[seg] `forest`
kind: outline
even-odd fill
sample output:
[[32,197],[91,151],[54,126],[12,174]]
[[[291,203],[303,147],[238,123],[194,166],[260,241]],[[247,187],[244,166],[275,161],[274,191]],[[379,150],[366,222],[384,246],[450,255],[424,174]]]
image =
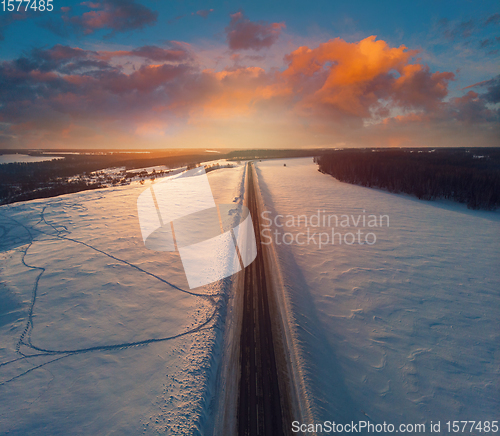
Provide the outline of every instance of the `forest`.
[[[154,170],[154,174],[126,173],[126,170],[162,165],[172,168],[192,164],[213,156],[207,153],[187,152],[183,154],[154,152],[156,153],[136,155],[128,153],[105,152],[64,155],[64,159],[30,163],[10,163],[0,165],[0,205],[40,198],[45,198],[92,189],[100,188],[106,185],[129,184],[131,177],[151,176],[156,178],[157,174]],[[125,168],[120,173],[112,176],[104,177],[98,172],[113,167]]]
[[[142,150],[136,151],[126,150],[58,150],[45,150],[52,155],[63,157],[63,159],[30,163],[16,163],[0,164],[0,205],[40,198],[44,198],[114,185],[125,185],[136,179],[154,178],[162,175],[154,170],[150,173],[142,171],[131,173],[130,170],[158,166],[173,168],[183,167],[194,168],[202,162],[224,159],[231,161],[254,159],[313,156],[321,152],[321,150],[303,150],[299,149],[289,150],[264,149],[248,150],[234,150],[224,149],[213,151],[202,149],[167,149],[165,150]],[[44,155],[44,150],[24,152],[33,156]],[[106,174],[102,170],[118,167],[124,169]],[[19,152],[18,150],[0,150],[0,154],[11,154]],[[225,167],[209,165],[206,172]]]
[[442,149],[348,149],[327,151],[314,158],[319,167],[319,171],[331,175],[340,181],[367,187],[384,189],[392,193],[408,194],[424,200],[449,199],[465,204],[471,209],[495,210],[500,204],[500,148],[444,148]]

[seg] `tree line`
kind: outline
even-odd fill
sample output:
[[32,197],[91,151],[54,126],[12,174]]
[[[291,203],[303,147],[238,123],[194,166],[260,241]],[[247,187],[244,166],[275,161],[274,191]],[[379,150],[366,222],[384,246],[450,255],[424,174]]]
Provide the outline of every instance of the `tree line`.
[[340,181],[363,186],[383,189],[393,193],[402,193],[412,195],[423,200],[448,199],[467,204],[470,209],[495,210],[500,204],[500,148],[472,148],[470,149],[346,149],[325,152],[314,158],[321,172],[332,175]]
[[[99,188],[106,182],[117,184],[130,178],[145,175],[141,172],[129,173],[125,172],[108,180],[103,181],[99,174],[93,176],[89,174],[113,167],[123,167],[127,169],[141,168],[151,166],[165,165],[173,168],[197,162],[204,158],[205,154],[186,153],[185,155],[159,156],[149,157],[124,155],[109,153],[98,154],[66,155],[64,159],[29,163],[12,163],[0,165],[0,205],[40,198],[46,198],[64,194]],[[162,175],[165,171],[158,172],[153,169],[153,176]]]
[[[0,205],[39,198],[44,198],[91,189],[96,189],[109,184],[110,180],[103,181],[98,177],[90,177],[89,174],[113,167],[123,167],[128,170],[164,165],[170,168],[175,168],[186,166],[193,168],[203,162],[215,159],[225,159],[233,161],[253,159],[313,156],[322,150],[302,150],[298,149],[288,150],[265,149],[245,150],[220,150],[216,153],[201,149],[167,149],[165,150],[150,150],[146,152],[136,153],[123,151],[73,150],[82,154],[58,154],[65,159],[39,162],[0,164]],[[128,177],[135,177],[139,174],[130,173],[119,177],[114,177],[113,184],[122,184],[126,182]],[[0,150],[0,154],[15,154],[16,150]],[[45,150],[58,157],[57,150]],[[207,171],[215,170],[220,167],[209,167]],[[29,152],[30,155],[40,155],[40,151],[36,153]],[[152,178],[163,174],[155,173]]]

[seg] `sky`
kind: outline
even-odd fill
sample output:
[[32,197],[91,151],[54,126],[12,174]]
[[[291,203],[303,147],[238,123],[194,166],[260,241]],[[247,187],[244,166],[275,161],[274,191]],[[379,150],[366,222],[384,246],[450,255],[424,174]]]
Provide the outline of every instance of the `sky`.
[[25,149],[75,149],[232,148],[403,147],[498,146],[500,135],[500,7],[497,1],[341,2],[332,0],[300,1],[97,0],[93,1],[44,0],[45,10],[34,10],[27,0],[7,2],[14,11],[0,9],[0,148]]

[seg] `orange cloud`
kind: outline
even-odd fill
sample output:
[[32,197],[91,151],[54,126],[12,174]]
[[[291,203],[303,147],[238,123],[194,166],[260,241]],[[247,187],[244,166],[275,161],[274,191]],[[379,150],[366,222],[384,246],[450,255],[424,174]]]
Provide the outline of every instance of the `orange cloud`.
[[205,70],[202,72],[206,83],[206,92],[199,102],[199,106],[192,111],[192,115],[208,117],[212,117],[229,118],[237,116],[247,115],[252,111],[252,107],[254,103],[263,97],[261,89],[264,88],[267,80],[266,72],[262,68],[254,67],[248,67],[231,70],[225,70],[218,72],[211,70]]
[[[470,92],[463,97],[447,99],[449,82],[455,78],[452,72],[434,72],[413,57],[419,52],[402,46],[392,48],[385,42],[373,36],[352,43],[336,38],[312,48],[303,45],[285,56],[283,70],[258,68],[250,56],[234,57],[220,70],[207,69],[193,47],[180,42],[170,42],[166,48],[148,46],[127,50],[100,52],[58,45],[48,49],[37,49],[16,60],[0,62],[1,103],[0,116],[5,133],[0,140],[9,141],[15,136],[21,144],[31,144],[43,137],[46,144],[95,137],[107,144],[110,135],[132,145],[136,141],[161,141],[168,136],[169,144],[189,138],[189,143],[199,144],[196,134],[207,143],[237,146],[236,141],[250,147],[253,140],[263,144],[269,137],[269,146],[308,145],[325,145],[344,142],[349,146],[353,144],[408,144],[407,139],[428,133],[430,126],[439,126],[434,130],[459,132],[458,126],[497,126],[500,112],[489,104],[498,100],[498,77],[477,86],[479,92]],[[129,67],[127,56],[135,56],[133,69]],[[489,131],[491,138],[497,131],[492,127]],[[487,92],[479,93],[485,87]]]
[[330,67],[327,82],[328,86],[344,85],[359,82],[364,82],[392,69],[398,69],[405,65],[418,51],[414,50],[410,51],[403,45],[398,48],[390,48],[385,41],[376,40],[376,36],[371,36],[356,43],[349,43],[339,38],[321,44],[316,48],[301,47],[284,58],[290,64],[283,74],[286,77],[296,76],[300,74],[311,75],[319,70],[329,62]]
[[332,111],[347,115],[359,117],[366,117],[370,115],[370,109],[380,99],[390,98],[391,85],[394,80],[393,72],[403,73],[405,67],[413,56],[419,52],[415,50],[409,50],[403,45],[397,48],[391,48],[385,41],[377,40],[375,36],[371,36],[356,43],[349,43],[339,38],[334,39],[320,45],[316,48],[301,47],[285,57],[289,67],[281,74],[284,79],[293,83],[298,92],[306,92],[303,107],[309,109],[319,109],[328,113]]
[[165,135],[165,129],[167,128],[167,124],[164,121],[152,119],[152,120],[137,123],[137,126],[135,130],[135,133],[142,136],[151,137],[159,136],[162,137]]

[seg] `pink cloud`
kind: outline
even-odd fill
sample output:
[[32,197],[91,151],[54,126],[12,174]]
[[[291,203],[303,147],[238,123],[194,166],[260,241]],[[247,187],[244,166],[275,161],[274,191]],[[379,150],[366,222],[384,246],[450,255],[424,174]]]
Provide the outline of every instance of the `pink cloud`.
[[215,10],[213,9],[207,9],[205,10],[198,10],[196,13],[196,15],[201,16],[203,18],[207,18],[209,14],[213,12]]
[[241,11],[231,15],[231,20],[229,24],[226,28],[227,41],[231,50],[238,50],[249,49],[258,50],[272,46],[280,36],[282,29],[286,27],[284,23],[269,23],[261,21],[253,22],[246,18]]
[[97,58],[104,60],[109,60],[115,57],[134,56],[159,62],[179,62],[188,60],[191,56],[189,52],[187,51],[185,46],[175,42],[170,43],[171,48],[163,48],[155,46],[144,46],[131,50],[107,51],[100,51]]
[[93,10],[80,15],[68,16],[69,9],[62,9],[64,13],[62,17],[66,25],[71,27],[75,31],[85,34],[91,34],[100,29],[107,29],[113,32],[123,32],[131,30],[143,28],[144,26],[154,24],[157,19],[158,13],[139,3],[134,0],[104,0],[96,2],[84,2],[80,4]]
[[[171,42],[165,47],[144,46],[128,50],[94,51],[60,45],[47,49],[35,49],[16,60],[0,62],[0,117],[3,129],[15,133],[21,142],[24,134],[20,126],[30,126],[30,138],[43,131],[55,136],[64,131],[70,136],[83,131],[78,127],[107,131],[109,125],[119,126],[117,136],[136,133],[154,131],[157,126],[172,126],[180,132],[183,126],[201,126],[216,135],[238,137],[240,125],[252,126],[251,132],[264,131],[273,132],[273,138],[285,138],[305,144],[312,137],[324,144],[334,136],[337,142],[354,138],[358,141],[370,134],[381,143],[407,143],[401,140],[432,128],[460,132],[460,126],[498,126],[500,113],[489,104],[498,100],[500,79],[496,78],[477,85],[477,92],[470,91],[462,97],[449,99],[448,85],[455,76],[450,72],[432,72],[429,67],[414,58],[418,52],[402,46],[394,47],[372,36],[357,42],[346,42],[338,37],[314,47],[298,47],[286,56],[283,70],[267,69],[251,65],[251,58],[243,55],[249,66],[237,64],[243,58],[234,52],[229,56],[228,65],[217,70],[204,68],[193,48],[179,42]],[[129,56],[134,56],[134,71],[130,67]]]
[[433,109],[448,95],[448,82],[454,79],[454,73],[431,73],[428,67],[424,65],[411,63],[411,59],[419,52],[413,50],[409,50],[403,45],[399,47],[390,47],[384,40],[377,40],[374,35],[357,42],[349,43],[339,38],[320,44],[317,48],[301,47],[284,57],[289,67],[280,74],[284,83],[293,86],[295,93],[303,95],[300,106],[304,111],[333,116],[370,117],[372,113],[379,111],[387,104],[404,109]]

